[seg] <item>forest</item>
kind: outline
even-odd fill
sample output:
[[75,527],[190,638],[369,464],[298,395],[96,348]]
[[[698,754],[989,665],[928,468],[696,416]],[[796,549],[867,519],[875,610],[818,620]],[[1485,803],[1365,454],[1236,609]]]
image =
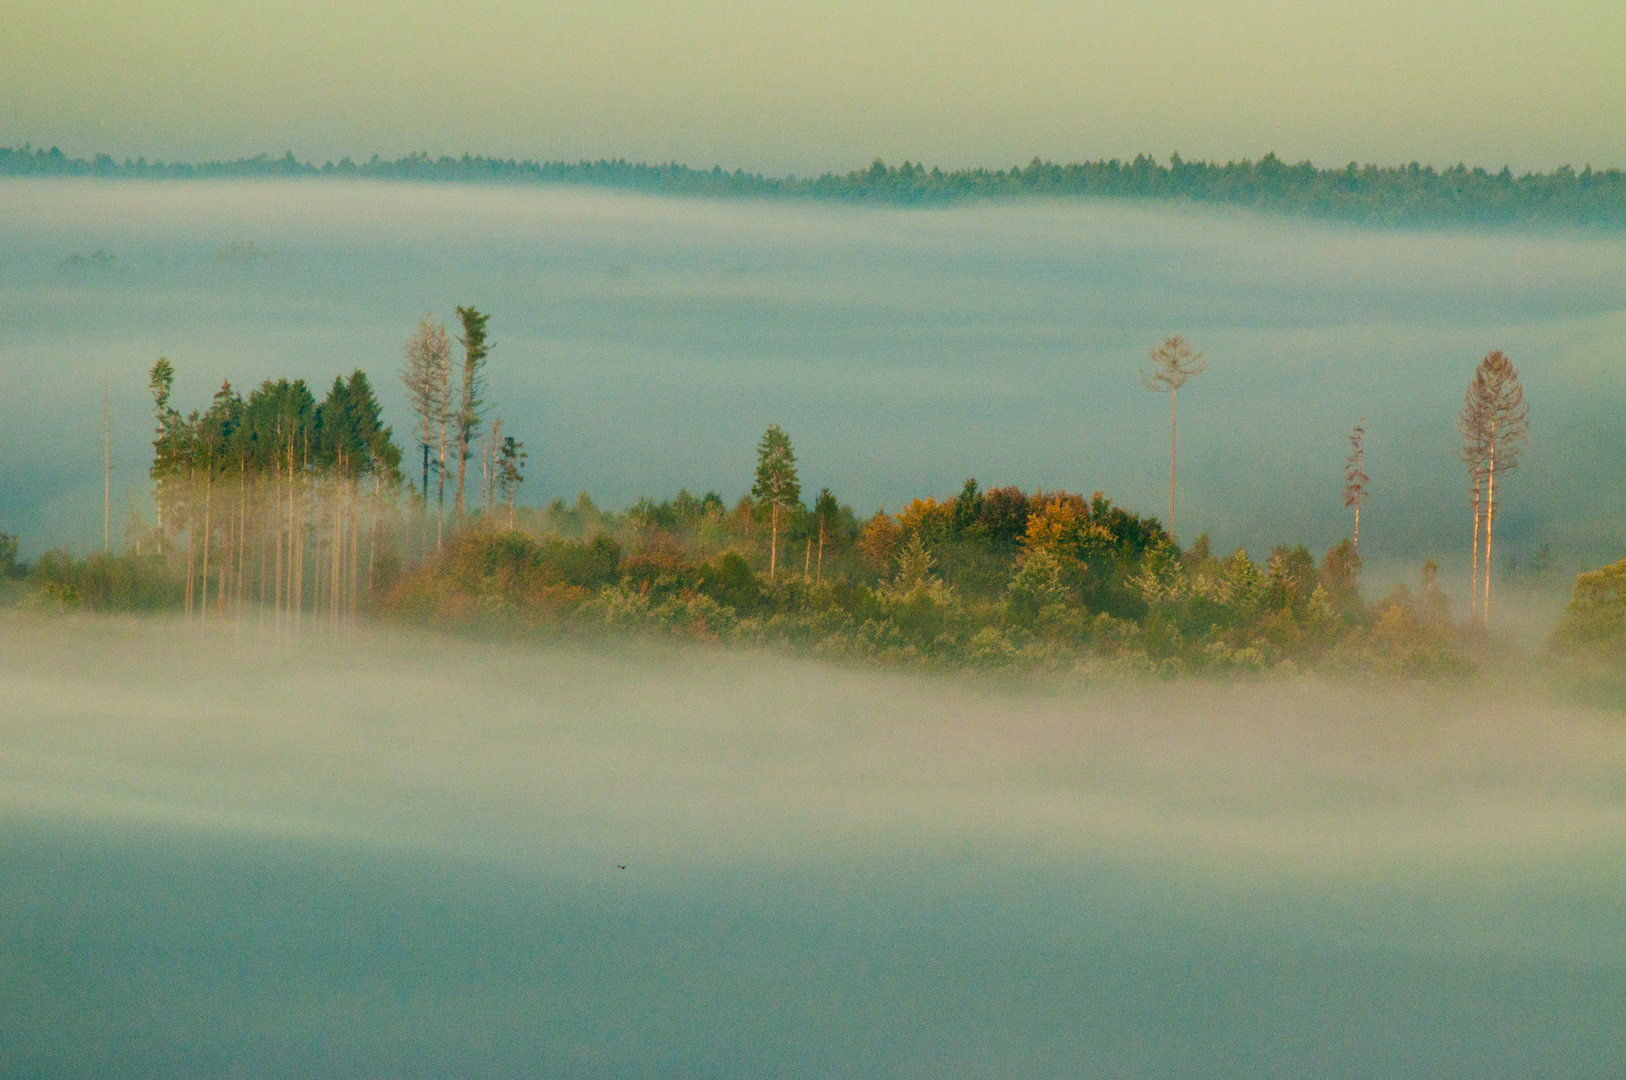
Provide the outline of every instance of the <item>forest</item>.
[[196,163],[68,157],[58,149],[0,148],[0,176],[91,176],[134,179],[265,177],[313,178],[344,177],[407,181],[585,185],[642,192],[712,197],[819,199],[910,206],[1021,198],[1136,198],[1237,206],[1380,225],[1581,225],[1612,228],[1626,226],[1626,174],[1618,169],[1560,167],[1548,173],[1495,171],[1460,164],[1440,170],[1414,162],[1398,166],[1350,163],[1340,168],[1319,168],[1308,161],[1290,164],[1269,153],[1259,159],[1216,163],[1183,160],[1176,152],[1164,163],[1150,156],[1059,164],[1035,158],[1025,166],[944,170],[909,162],[806,177],[774,177],[744,171],[610,160],[544,163],[467,155],[432,158],[419,152],[399,159],[310,163],[291,154]]
[[[301,380],[267,379],[244,396],[226,383],[204,407],[183,413],[173,400],[174,367],[160,358],[148,373],[153,403],[152,522],[132,509],[122,544],[81,558],[55,550],[24,566],[15,537],[0,534],[0,595],[39,611],[174,611],[199,633],[228,633],[244,627],[340,635],[358,619],[373,618],[463,632],[684,639],[787,649],[845,661],[1130,677],[1301,671],[1424,677],[1467,676],[1504,648],[1492,634],[1494,528],[1530,425],[1516,368],[1503,352],[1491,352],[1477,368],[1456,421],[1471,493],[1473,577],[1465,618],[1455,616],[1434,563],[1422,564],[1413,583],[1367,598],[1361,589],[1360,509],[1370,496],[1363,422],[1351,429],[1343,501],[1351,511],[1352,535],[1318,556],[1303,545],[1281,544],[1263,556],[1215,551],[1206,533],[1184,547],[1174,540],[1178,390],[1206,369],[1202,355],[1177,336],[1152,349],[1140,374],[1149,389],[1170,395],[1170,511],[1164,521],[1117,505],[1107,495],[983,486],[969,478],[957,494],[919,496],[897,510],[860,515],[828,488],[804,493],[791,436],[774,424],[762,435],[749,491],[731,503],[715,492],[642,500],[619,512],[600,508],[587,494],[538,507],[520,499],[528,454],[484,405],[487,313],[458,307],[460,359],[445,326],[426,316],[406,345],[400,375],[414,415],[405,454],[365,372],[336,377],[321,401]],[[1617,682],[1626,662],[1626,561],[1579,576],[1565,616],[1545,648],[1549,666],[1601,685]]]

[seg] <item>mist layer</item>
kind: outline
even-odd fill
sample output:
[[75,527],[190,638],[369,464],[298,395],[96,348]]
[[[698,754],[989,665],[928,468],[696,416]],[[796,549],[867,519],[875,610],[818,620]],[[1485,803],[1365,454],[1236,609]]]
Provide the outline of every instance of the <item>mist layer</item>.
[[1606,1070],[1625,1027],[1625,740],[1616,719],[1501,690],[1273,683],[1031,687],[836,669],[752,652],[531,647],[359,631],[344,642],[198,641],[163,622],[7,621],[0,656],[0,859],[7,917],[0,929],[0,1066],[10,1073],[116,1076],[180,1070],[242,1074],[797,1075],[1591,1076]]

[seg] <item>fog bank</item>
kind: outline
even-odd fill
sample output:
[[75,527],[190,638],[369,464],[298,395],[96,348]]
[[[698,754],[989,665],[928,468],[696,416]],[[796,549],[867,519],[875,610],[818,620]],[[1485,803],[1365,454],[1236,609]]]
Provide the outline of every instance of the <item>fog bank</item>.
[[401,442],[411,427],[394,374],[417,318],[472,303],[492,313],[491,395],[508,431],[527,441],[532,466],[521,497],[538,502],[587,490],[607,506],[713,487],[731,501],[748,488],[755,440],[770,421],[792,434],[809,492],[827,484],[864,513],[920,495],[955,493],[963,480],[1104,492],[1138,511],[1159,512],[1167,497],[1167,400],[1144,391],[1133,372],[1166,333],[1183,333],[1210,357],[1210,370],[1181,394],[1180,539],[1208,530],[1221,550],[1303,541],[1320,551],[1350,530],[1340,497],[1346,432],[1365,415],[1374,497],[1363,515],[1363,555],[1464,564],[1471,525],[1453,421],[1473,365],[1495,347],[1519,364],[1532,410],[1532,445],[1506,487],[1497,549],[1524,560],[1548,543],[1562,571],[1619,557],[1626,537],[1626,484],[1611,449],[1626,440],[1626,240],[1616,234],[1371,230],[1234,212],[1091,201],[914,210],[651,198],[582,190],[360,183],[141,183],[9,179],[0,186],[0,356],[0,442],[13,478],[0,492],[0,528],[23,533],[28,554],[64,542],[84,548],[100,540],[100,391],[104,374],[113,390],[116,519],[124,517],[123,493],[141,498],[151,448],[144,374],[159,354],[175,362],[183,407],[202,406],[224,378],[243,390],[268,376],[303,376],[319,388],[358,366],[371,374]]

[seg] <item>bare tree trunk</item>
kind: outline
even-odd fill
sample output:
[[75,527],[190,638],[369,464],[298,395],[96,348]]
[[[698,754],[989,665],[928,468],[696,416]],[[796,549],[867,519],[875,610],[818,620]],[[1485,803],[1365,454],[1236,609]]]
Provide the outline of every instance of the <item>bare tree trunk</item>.
[[212,476],[212,461],[206,476],[206,489],[202,560],[202,601],[199,607],[200,627],[206,626],[209,578],[209,563],[212,527],[211,520]]
[[1169,535],[1172,541],[1175,535],[1175,493],[1177,446],[1177,388],[1172,388],[1171,393],[1171,462],[1169,512]]
[[237,559],[235,575],[235,588],[234,611],[237,622],[241,625],[242,611],[245,600],[245,576],[247,508],[246,459],[240,458],[239,497],[239,510],[237,530]]
[[818,558],[816,583],[822,584],[822,554],[825,541],[825,522],[821,513],[820,520],[819,545],[818,548]]
[[356,613],[357,597],[359,527],[359,481],[352,481],[349,497],[350,503],[350,522],[348,530],[350,540],[349,561],[349,582],[346,614],[352,619]]
[[444,508],[447,438],[446,422],[442,421],[441,426],[439,448],[438,491],[436,541],[436,551],[441,550],[443,542]]
[[259,625],[263,628],[265,618],[268,560],[268,547],[272,542],[271,536],[273,524],[277,516],[271,505],[272,486],[261,472],[258,482],[259,491],[260,537],[258,557],[259,566],[258,619]]
[[110,422],[108,381],[104,374],[103,430],[104,443],[104,556],[110,553]]
[[1496,466],[1495,420],[1493,416],[1491,423],[1491,437],[1489,441],[1490,454],[1487,477],[1486,528],[1483,615],[1484,624],[1488,629],[1491,594],[1492,564],[1492,546],[1494,519],[1494,489]]
[[193,516],[192,489],[195,489],[195,471],[189,475],[189,482],[187,524],[188,541],[186,562],[187,570],[185,596],[185,611],[186,623],[190,625],[193,607],[195,570],[194,557],[196,525]]
[[770,570],[770,581],[775,580],[776,566],[777,536],[777,521],[779,508],[778,503],[774,501],[771,505],[772,534],[771,539]]
[[373,592],[374,586],[375,564],[377,540],[381,514],[381,475],[375,473],[375,490],[373,511],[370,524],[368,555],[368,572],[366,582],[369,593]]
[[1470,598],[1471,619],[1477,619],[1479,610],[1479,567],[1481,504],[1482,477],[1477,467],[1474,472],[1474,486],[1472,499],[1473,519],[1473,544]]
[[1359,520],[1360,506],[1360,500],[1357,499],[1354,509],[1354,532],[1352,544],[1352,554],[1358,557]]

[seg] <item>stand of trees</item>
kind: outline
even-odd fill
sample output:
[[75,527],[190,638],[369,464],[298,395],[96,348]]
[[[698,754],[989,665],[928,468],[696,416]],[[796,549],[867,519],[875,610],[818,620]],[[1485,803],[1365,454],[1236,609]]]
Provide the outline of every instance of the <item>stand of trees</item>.
[[[1221,558],[1204,535],[1183,549],[1159,520],[1122,509],[1104,496],[966,485],[952,498],[924,497],[862,520],[826,486],[807,506],[790,435],[771,424],[760,441],[752,491],[731,507],[715,492],[639,502],[621,514],[599,509],[586,494],[537,509],[516,503],[527,454],[498,418],[482,436],[487,315],[460,306],[464,360],[455,384],[446,329],[426,316],[408,344],[402,375],[416,418],[421,464],[416,489],[401,472],[402,456],[365,373],[336,378],[320,402],[301,380],[267,380],[245,397],[224,383],[205,408],[183,414],[173,401],[175,369],[162,357],[152,366],[154,526],[133,517],[124,553],[98,552],[82,561],[51,551],[31,571],[19,562],[17,538],[0,533],[0,591],[27,576],[40,603],[96,608],[177,609],[199,627],[249,616],[295,630],[315,619],[334,629],[361,612],[456,625],[544,626],[581,634],[611,629],[796,646],[827,655],[937,664],[1166,672],[1250,670],[1308,664],[1413,675],[1467,672],[1489,620],[1494,527],[1528,430],[1528,410],[1512,360],[1494,350],[1476,368],[1458,419],[1474,514],[1470,622],[1454,624],[1432,562],[1417,581],[1369,604],[1361,596],[1356,543],[1342,540],[1317,560],[1304,546],[1277,546],[1259,563],[1241,548]],[[1618,674],[1626,648],[1626,562],[1584,575],[1549,650]],[[1150,386],[1172,393],[1203,368],[1201,356],[1176,337],[1151,354]],[[1364,418],[1350,434],[1343,497],[1357,516],[1368,495]],[[450,450],[458,465],[450,531],[443,508]],[[436,506],[430,509],[430,465],[438,475]],[[399,513],[405,487],[416,524]],[[468,473],[478,440],[480,473]]]
[[1149,156],[1059,164],[1035,158],[1024,167],[943,171],[908,162],[890,166],[878,160],[867,168],[812,177],[771,177],[742,170],[698,169],[676,164],[641,164],[618,160],[541,162],[465,155],[434,158],[420,153],[398,159],[316,164],[285,154],[200,163],[149,162],[145,158],[117,160],[103,153],[88,159],[28,146],[0,149],[0,176],[90,176],[149,179],[248,177],[363,177],[392,180],[586,185],[692,196],[821,199],[906,205],[931,205],[1023,197],[1104,197],[1176,200],[1231,205],[1381,224],[1575,224],[1626,227],[1626,172],[1564,166],[1549,173],[1515,174],[1460,165],[1440,170],[1414,163],[1398,166],[1350,163],[1340,168],[1318,168],[1308,161],[1290,165],[1271,153],[1259,159],[1216,163],[1185,160],[1173,153],[1165,164]]
[[361,596],[375,586],[384,550],[381,531],[394,510],[401,480],[401,456],[366,375],[358,369],[347,379],[337,377],[321,403],[301,380],[267,380],[244,399],[226,382],[205,409],[184,415],[172,403],[174,370],[163,358],[150,371],[156,423],[152,466],[157,523],[150,536],[136,540],[180,572],[183,611],[188,621],[237,618],[251,609],[284,625],[299,627],[307,615],[325,614],[332,625],[357,612]]

